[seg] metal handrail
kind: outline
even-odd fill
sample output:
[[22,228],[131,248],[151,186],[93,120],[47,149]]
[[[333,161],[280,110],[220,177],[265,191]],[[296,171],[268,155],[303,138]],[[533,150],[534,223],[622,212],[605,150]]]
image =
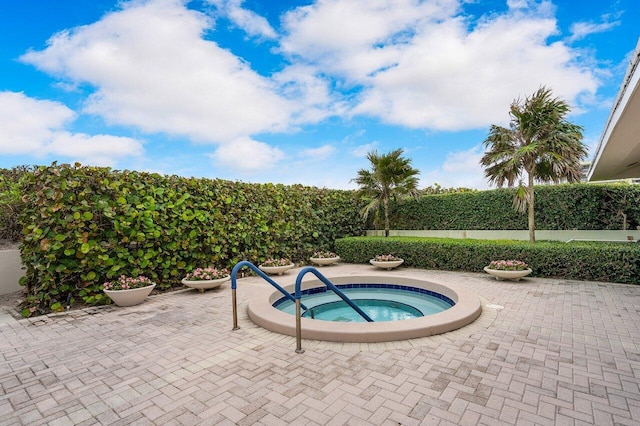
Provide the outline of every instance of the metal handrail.
[[301,304],[301,290],[302,278],[308,273],[313,273],[317,278],[351,307],[368,322],[374,322],[371,318],[348,298],[345,294],[332,283],[314,267],[304,267],[298,274],[295,285],[296,320],[296,353],[303,353],[304,351],[301,347],[301,306],[306,310],[308,309]]
[[[232,304],[233,312],[233,330],[239,330],[237,315],[237,301],[236,297],[237,279],[237,274],[240,269],[246,266],[252,270],[274,287],[288,299],[295,303],[295,298],[266,274],[252,263],[248,261],[244,260],[235,265],[231,273]],[[302,307],[306,310],[306,306],[302,305]]]

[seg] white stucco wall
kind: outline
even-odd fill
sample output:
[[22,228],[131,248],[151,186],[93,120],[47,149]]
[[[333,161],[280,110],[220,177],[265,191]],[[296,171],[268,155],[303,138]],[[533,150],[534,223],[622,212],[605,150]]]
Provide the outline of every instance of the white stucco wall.
[[24,270],[21,269],[21,262],[19,250],[0,250],[0,294],[6,294],[21,290],[23,288],[19,284],[19,280],[24,274]]

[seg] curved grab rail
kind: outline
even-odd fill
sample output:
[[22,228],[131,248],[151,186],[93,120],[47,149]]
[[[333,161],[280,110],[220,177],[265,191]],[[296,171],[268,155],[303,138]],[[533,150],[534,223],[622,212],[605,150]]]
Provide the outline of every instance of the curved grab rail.
[[369,323],[374,321],[360,308],[352,302],[349,298],[314,267],[304,267],[298,274],[295,285],[296,320],[296,353],[303,353],[301,346],[301,290],[302,278],[308,273],[312,273],[324,284],[344,301]]
[[[295,300],[301,299],[301,288],[302,278],[308,273],[312,273],[324,284],[351,307],[364,319],[368,322],[374,322],[371,318],[348,298],[341,290],[332,283],[314,267],[304,267],[299,273],[296,279],[295,288]],[[307,307],[302,306],[306,311]]]
[[[266,274],[261,270],[249,261],[244,260],[237,263],[234,267],[231,273],[232,304],[233,310],[233,330],[239,329],[237,317],[237,303],[236,298],[237,278],[237,274],[240,269],[244,267],[247,267],[252,270],[274,287],[288,299],[295,303],[295,298]],[[301,305],[304,310],[308,309],[303,305]]]

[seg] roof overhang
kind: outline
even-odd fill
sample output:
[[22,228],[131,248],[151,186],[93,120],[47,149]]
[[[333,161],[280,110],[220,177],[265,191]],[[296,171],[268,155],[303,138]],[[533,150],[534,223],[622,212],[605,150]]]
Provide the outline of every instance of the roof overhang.
[[633,178],[640,178],[640,90],[639,86],[640,74],[640,39],[633,54],[622,85],[614,103],[600,140],[588,174],[587,180],[594,181]]

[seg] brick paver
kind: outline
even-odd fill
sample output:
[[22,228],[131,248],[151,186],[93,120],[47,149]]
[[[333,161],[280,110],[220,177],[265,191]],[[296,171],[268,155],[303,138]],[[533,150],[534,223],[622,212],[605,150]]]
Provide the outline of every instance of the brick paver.
[[[393,343],[355,344],[303,341],[304,354],[295,354],[295,339],[266,331],[252,324],[244,311],[252,289],[265,284],[255,277],[239,280],[240,330],[231,332],[230,285],[204,293],[188,290],[149,298],[144,304],[128,308],[102,307],[0,324],[0,425],[135,424],[238,424],[401,425],[424,424],[568,424],[640,424],[640,286],[528,278],[520,282],[499,282],[484,274],[440,272],[405,268],[394,271],[375,271],[370,266],[338,265],[320,269],[328,276],[377,273],[418,277],[438,282],[464,284],[483,300],[483,313],[478,321],[462,329],[444,335]],[[284,283],[295,279],[295,270],[275,280]]]

